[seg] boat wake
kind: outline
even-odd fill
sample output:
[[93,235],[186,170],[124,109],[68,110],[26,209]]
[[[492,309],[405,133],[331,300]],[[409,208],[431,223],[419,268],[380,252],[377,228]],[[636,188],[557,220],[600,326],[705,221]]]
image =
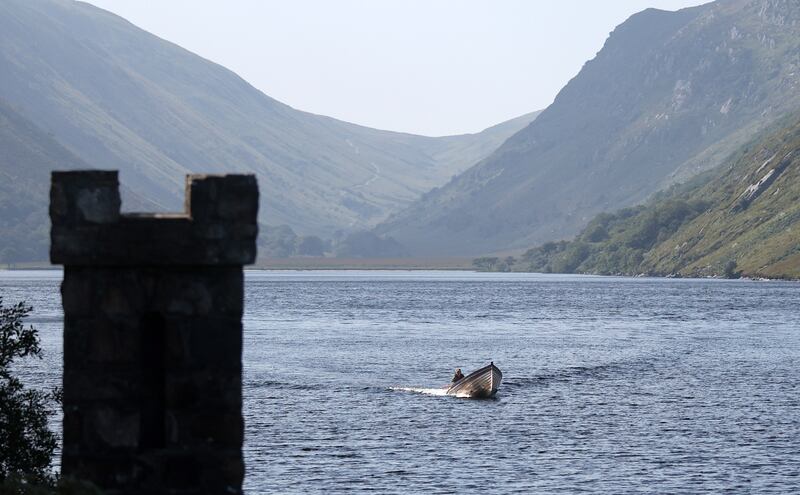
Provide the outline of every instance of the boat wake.
[[[427,395],[438,396],[447,396],[447,388],[428,388],[406,387],[389,387],[389,390],[416,393]],[[456,393],[451,395],[458,398],[469,398],[472,396],[466,392],[464,393]]]
[[447,389],[445,388],[428,388],[406,387],[389,387],[390,390],[417,393],[428,395],[441,396],[446,395]]

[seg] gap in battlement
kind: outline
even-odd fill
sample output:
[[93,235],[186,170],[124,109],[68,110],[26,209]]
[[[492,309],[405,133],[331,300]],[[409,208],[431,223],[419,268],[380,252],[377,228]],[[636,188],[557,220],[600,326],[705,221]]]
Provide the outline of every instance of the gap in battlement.
[[187,213],[173,213],[151,212],[125,212],[121,213],[122,218],[133,219],[191,219],[190,215]]
[[130,215],[152,214],[156,213],[163,214],[183,214],[185,198],[185,176],[165,179],[164,183],[169,193],[165,195],[156,192],[156,195],[146,193],[152,189],[152,185],[148,185],[134,181],[127,181],[127,176],[124,172],[120,172],[119,177],[121,204],[121,214],[125,216]]

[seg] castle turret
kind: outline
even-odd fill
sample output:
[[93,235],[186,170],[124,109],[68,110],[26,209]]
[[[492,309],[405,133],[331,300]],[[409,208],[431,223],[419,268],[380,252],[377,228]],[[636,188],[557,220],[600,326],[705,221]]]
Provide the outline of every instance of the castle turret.
[[165,493],[198,494],[240,493],[244,474],[241,368],[243,295],[243,266],[256,260],[258,190],[255,178],[249,175],[187,176],[185,212],[177,214],[121,214],[117,171],[53,172],[51,194],[51,262],[65,266],[62,293],[64,313],[64,443],[61,474],[92,481],[108,493]]

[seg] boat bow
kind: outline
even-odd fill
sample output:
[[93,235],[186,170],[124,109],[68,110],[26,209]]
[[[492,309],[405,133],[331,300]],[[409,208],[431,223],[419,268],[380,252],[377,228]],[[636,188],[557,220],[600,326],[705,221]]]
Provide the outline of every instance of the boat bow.
[[451,385],[447,390],[446,394],[460,397],[481,398],[491,397],[495,395],[502,380],[502,372],[492,363],[473,372]]

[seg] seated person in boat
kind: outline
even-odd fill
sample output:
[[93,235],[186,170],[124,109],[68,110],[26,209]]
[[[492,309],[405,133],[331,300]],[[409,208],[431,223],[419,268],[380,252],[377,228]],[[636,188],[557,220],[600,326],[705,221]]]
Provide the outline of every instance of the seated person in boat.
[[452,380],[452,383],[454,383],[464,378],[464,376],[461,369],[459,368],[457,369],[456,370],[454,376]]

